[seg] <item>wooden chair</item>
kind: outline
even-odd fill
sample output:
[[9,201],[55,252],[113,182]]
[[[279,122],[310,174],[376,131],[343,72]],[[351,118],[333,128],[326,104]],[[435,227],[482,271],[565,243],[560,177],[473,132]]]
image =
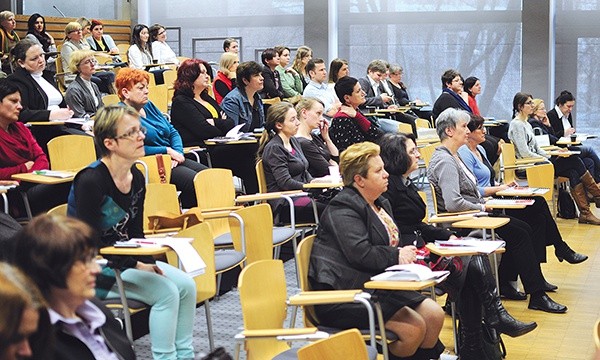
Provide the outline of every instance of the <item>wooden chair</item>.
[[47,211],[47,214],[53,214],[67,216],[67,212],[68,204],[62,204],[57,206],[56,206],[51,209]]
[[167,97],[168,93],[166,84],[162,84],[160,85],[153,85],[149,87],[148,99],[163,113],[168,113],[168,101]]
[[[157,160],[155,155],[149,155],[140,158],[136,161],[136,165],[141,172],[145,175],[146,183],[161,183],[161,176],[159,173],[159,169]],[[171,157],[166,154],[161,154],[163,161],[165,173],[164,178],[165,176],[166,183],[170,183],[171,172],[172,168],[171,163]]]
[[95,150],[93,137],[84,135],[63,135],[51,139],[47,144],[50,163],[52,170],[79,170],[89,165],[97,159]]
[[170,107],[174,93],[174,83],[177,78],[177,71],[173,70],[169,71],[167,71],[163,72],[164,83],[167,88],[167,102]]
[[415,121],[416,128],[431,128],[431,124],[429,120],[420,118],[417,118]]
[[555,193],[554,188],[555,184],[554,175],[554,167],[552,163],[548,163],[546,164],[538,165],[526,168],[527,180],[527,184],[529,187],[540,188],[546,188],[550,190],[543,195],[547,202],[553,204],[551,209],[553,216],[557,213],[556,204],[557,202],[554,195]]
[[411,134],[413,133],[411,125],[405,123],[399,122],[398,125],[398,133]]
[[62,58],[60,54],[58,54],[56,58],[55,64],[56,66],[56,72],[55,79],[57,83],[58,90],[62,93],[63,97],[65,95],[67,86],[66,85],[65,76],[72,74],[67,70],[69,69],[63,69]]
[[501,158],[501,168],[502,178],[504,183],[508,183],[517,180],[515,170],[524,170],[528,167],[534,165],[534,163],[544,161],[544,159],[540,157],[532,158],[516,159],[516,155],[514,145],[510,143],[505,143],[501,145],[502,149]]
[[425,146],[418,149],[420,154],[420,158],[423,162],[419,164],[419,171],[417,184],[421,189],[424,185],[427,177],[426,172],[427,167],[428,169],[429,163],[435,150],[440,144],[430,144]]
[[[215,270],[215,252],[210,224],[206,223],[203,223],[193,226],[179,232],[175,237],[186,238],[194,238],[192,245],[206,264],[204,274],[194,277],[196,288],[196,300],[197,304],[204,303],[207,325],[210,350],[214,350],[214,340],[209,299],[213,298],[216,293]],[[168,263],[176,267],[178,266],[178,259],[174,250],[167,253]]]
[[102,101],[105,107],[106,106],[116,104],[120,102],[121,101],[117,94],[108,94],[102,97]]
[[266,179],[263,166],[263,162],[262,159],[259,159],[256,164],[255,167],[257,178],[259,190],[260,193],[266,193],[268,192],[266,183]]
[[273,242],[273,220],[270,204],[259,204],[237,210],[232,213],[233,218],[229,218],[229,226],[235,250],[236,249],[243,249],[246,256],[246,263],[249,264],[261,260],[274,259]]
[[[158,182],[151,182],[146,184],[146,193],[144,202],[143,226],[145,234],[153,234],[158,232],[155,230],[151,230],[149,219],[149,216],[158,214],[156,213],[167,212],[173,214],[180,214],[181,210],[175,185],[169,184],[165,184]],[[169,229],[163,229],[158,233],[172,232],[176,232],[180,230],[180,228],[171,228]]]
[[130,46],[131,46],[130,44],[120,43],[122,44],[118,44],[117,47],[118,48],[121,55],[125,55],[127,56],[128,51]]
[[593,331],[593,334],[595,346],[597,350],[600,349],[600,319],[598,319],[595,323]]
[[377,353],[375,349],[369,353],[360,333],[357,329],[351,329],[332,335],[326,339],[319,340],[313,343],[306,345],[299,349],[297,355],[299,360],[334,360],[343,359],[366,360],[371,360],[376,359]]

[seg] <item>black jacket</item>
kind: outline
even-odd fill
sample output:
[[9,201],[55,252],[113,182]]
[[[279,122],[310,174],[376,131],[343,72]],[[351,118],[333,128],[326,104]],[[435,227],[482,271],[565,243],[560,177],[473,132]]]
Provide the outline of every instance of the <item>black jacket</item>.
[[[128,360],[137,359],[133,347],[119,323],[111,312],[98,300],[94,298],[90,300],[95,305],[106,315],[107,321],[99,330],[109,348],[116,354],[119,359]],[[54,325],[55,336],[54,351],[54,359],[67,360],[95,360],[93,355],[85,344],[78,339],[62,331],[60,323]]]
[[[555,135],[559,138],[565,136],[564,133],[564,129],[561,118],[559,118],[558,114],[555,108],[553,108],[553,109],[547,112],[547,116],[553,129],[554,129]],[[572,127],[573,126],[572,115],[570,114],[569,113],[568,120]]]
[[[23,107],[19,116],[19,121],[23,122],[38,121],[49,121],[50,114],[50,110],[47,110],[48,106],[48,98],[46,94],[29,73],[27,70],[19,67],[7,78],[16,85],[19,89],[21,97],[21,103]],[[44,70],[42,77],[56,87],[55,81],[53,77],[53,72]],[[64,98],[59,106],[62,108],[67,108]]]
[[[365,93],[365,103],[359,106],[362,110],[368,106],[373,106],[379,108],[383,108],[387,106],[382,100],[381,96],[376,95],[368,77],[357,79],[362,89]],[[385,90],[380,82],[378,86],[380,93],[384,93]]]

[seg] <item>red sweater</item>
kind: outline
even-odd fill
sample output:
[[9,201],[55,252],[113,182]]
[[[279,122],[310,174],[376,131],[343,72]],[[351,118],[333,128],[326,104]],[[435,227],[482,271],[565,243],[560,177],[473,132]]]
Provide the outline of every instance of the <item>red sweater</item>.
[[[220,71],[218,71],[213,84],[213,92],[215,96],[216,102],[220,105],[223,99],[227,93],[233,89],[233,83],[231,79],[230,79],[224,74]],[[224,84],[227,90],[218,85],[218,81]]]
[[[23,123],[17,122],[9,125],[8,132],[0,128],[0,180],[10,180],[13,174],[30,172],[49,168],[49,163],[46,156],[27,127]],[[28,171],[25,163],[32,160],[35,165]]]

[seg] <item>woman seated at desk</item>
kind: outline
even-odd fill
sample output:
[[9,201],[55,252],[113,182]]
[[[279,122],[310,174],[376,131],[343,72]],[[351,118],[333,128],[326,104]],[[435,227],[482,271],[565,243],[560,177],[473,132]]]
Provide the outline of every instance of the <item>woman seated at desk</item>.
[[75,117],[82,118],[86,115],[93,116],[97,111],[103,105],[100,91],[98,87],[92,80],[92,76],[95,71],[95,67],[97,63],[92,50],[77,50],[71,54],[69,66],[69,70],[73,73],[77,75],[74,81],[68,85],[65,95],[65,100],[68,106],[73,112]]
[[[457,212],[469,210],[492,211],[493,209],[485,205],[484,201],[479,192],[475,175],[469,170],[458,155],[458,149],[467,143],[467,136],[469,132],[467,125],[470,120],[469,112],[452,108],[448,108],[439,115],[436,121],[436,129],[442,144],[434,152],[427,171],[428,178],[434,189],[439,212]],[[563,313],[567,311],[567,307],[552,300],[545,292],[550,291],[555,291],[558,287],[547,282],[544,278],[534,250],[532,240],[533,230],[527,223],[507,215],[510,219],[509,223],[494,230],[506,241],[506,250],[499,267],[500,293],[507,297],[523,300],[527,298],[518,293],[510,284],[519,274],[526,292],[530,294],[529,308],[554,313]]]
[[48,311],[54,334],[51,351],[45,354],[49,358],[69,360],[117,359],[132,360],[136,358],[133,347],[125,335],[120,324],[109,309],[94,297],[100,268],[96,261],[98,235],[86,224],[79,220],[59,215],[40,215],[32,220],[16,237],[16,265],[32,279],[40,289],[49,307]]
[[179,65],[179,60],[176,55],[167,42],[167,31],[165,27],[159,24],[154,24],[149,28],[150,40],[152,44],[152,51],[153,59],[162,64],[173,64],[177,66]]
[[181,137],[177,131],[154,104],[148,100],[148,73],[141,70],[125,68],[119,71],[116,81],[116,86],[118,90],[118,94],[123,103],[132,107],[138,111],[142,124],[147,131],[144,142],[145,155],[166,154],[170,156],[172,161],[171,181],[182,193],[180,198],[183,208],[195,207],[197,203],[193,180],[196,174],[207,167],[195,161],[186,158],[183,154],[183,145]]
[[[49,168],[49,163],[46,155],[38,144],[29,130],[24,124],[18,121],[22,107],[20,103],[21,99],[18,87],[7,79],[0,79],[0,180],[11,180],[12,175],[22,173],[30,173],[37,170],[45,170]],[[26,191],[33,215],[47,210],[66,201],[69,187],[68,183],[55,185],[39,184],[24,184],[17,191]],[[16,190],[9,193],[11,204],[20,204]],[[23,209],[13,207],[12,211],[15,218],[24,215]]]
[[[294,136],[297,132],[299,125],[296,111],[291,103],[281,102],[271,106],[267,113],[267,118],[257,154],[257,159],[262,159],[264,172],[268,191],[273,192],[296,190],[302,190],[304,185],[315,181],[308,171],[308,162],[305,158],[298,140]],[[294,199],[296,222],[315,222],[312,203],[307,196]],[[279,199],[270,201],[273,211],[276,216],[275,222],[289,222],[290,218],[286,200]],[[317,202],[317,208],[324,209],[325,205]]]
[[228,118],[215,100],[207,93],[210,86],[210,65],[203,60],[195,59],[189,59],[182,62],[177,71],[177,78],[174,84],[175,91],[171,109],[171,122],[181,136],[184,146],[204,146],[204,141],[211,138],[223,136],[234,127],[233,120]]
[[[339,151],[329,136],[329,123],[323,118],[324,106],[322,102],[315,98],[302,98],[296,106],[296,110],[300,123],[297,134],[295,136],[302,148],[304,155],[308,161],[309,165],[308,172],[315,178],[322,177],[330,174],[329,167],[338,165],[336,161],[339,160]],[[319,129],[320,135],[313,134],[313,131]]]
[[[143,174],[134,166],[135,161],[144,154],[144,141],[146,130],[141,124],[138,111],[128,106],[113,105],[102,108],[97,114],[94,125],[94,141],[101,154],[101,159],[78,173],[74,180],[68,204],[68,214],[82,220],[92,227],[100,236],[98,247],[113,246],[115,242],[144,237],[143,220],[145,189]],[[108,256],[113,266],[123,269],[122,276],[127,297],[151,305],[150,316],[150,336],[153,355],[155,359],[195,358],[192,341],[196,291],[194,280],[180,270],[160,261],[156,262],[150,257]],[[97,283],[96,295],[100,298],[119,298],[114,274],[110,268],[105,268]]]
[[98,20],[93,19],[90,26],[91,36],[87,37],[86,40],[92,50],[99,52],[107,53],[110,55],[119,55],[120,52],[112,37],[108,34],[104,34],[103,29],[103,23]]
[[132,68],[141,70],[150,69],[148,71],[154,74],[156,85],[164,84],[163,72],[172,69],[161,69],[157,67],[149,67],[148,65],[153,65],[152,44],[149,40],[149,28],[143,24],[136,24],[132,30],[131,43],[127,53],[129,65]]
[[252,61],[242,63],[237,67],[236,75],[237,87],[228,93],[223,99],[221,106],[228,118],[232,119],[236,125],[241,124],[247,124],[240,130],[244,132],[249,132],[255,129],[263,127],[265,121],[265,117],[263,104],[258,92],[263,89],[264,83],[263,84],[262,67],[258,63]]
[[344,150],[349,146],[355,143],[366,141],[376,141],[383,133],[376,124],[369,120],[360,112],[359,108],[365,101],[365,93],[362,89],[357,79],[347,76],[338,80],[334,87],[337,95],[342,104],[339,112],[334,115],[329,132],[334,144],[336,145],[340,152]]
[[[320,219],[319,231],[311,252],[308,278],[313,290],[337,290],[360,289],[373,276],[393,265],[411,263],[416,260],[416,248],[412,245],[399,247],[400,235],[391,215],[392,211],[388,201],[380,196],[387,190],[388,176],[379,153],[379,146],[369,142],[363,142],[351,146],[341,154],[340,169],[345,187],[329,204]],[[443,311],[433,300],[413,291],[398,291],[376,290],[374,294],[381,305],[386,329],[398,335],[399,340],[388,345],[391,359],[414,356],[419,359],[437,359],[445,348],[438,338],[444,319]],[[366,308],[359,304],[333,304],[315,306],[315,311],[319,324],[341,328],[368,328]]]
[[[483,352],[482,345],[481,310],[483,306],[483,320],[498,331],[513,337],[523,335],[533,330],[536,326],[536,322],[524,323],[513,318],[501,304],[488,256],[480,255],[462,258],[467,276],[460,276],[458,282],[446,280],[442,285],[457,285],[454,290],[460,293],[458,300],[459,309],[458,313],[461,321],[461,346],[460,351],[461,359],[480,359]],[[381,157],[389,174],[388,189],[383,195],[390,203],[395,221],[401,235],[400,246],[412,245],[415,241],[418,248],[434,241],[456,238],[453,233],[443,228],[430,225],[423,222],[426,212],[426,206],[409,177],[411,173],[418,169],[419,154],[413,135],[386,134],[380,139]],[[439,256],[431,255],[432,260],[437,260]],[[423,237],[418,239],[417,233]]]
[[[546,201],[542,196],[535,196],[533,205],[520,209],[506,209],[505,213],[529,224],[533,230],[532,239],[538,262],[546,262],[546,246],[553,245],[555,249],[555,254],[561,263],[564,260],[572,264],[580,263],[586,260],[587,256],[574,252],[563,239]],[[485,141],[485,129],[483,125],[484,119],[480,116],[471,114],[471,118],[468,124],[469,133],[467,143],[459,148],[458,153],[465,166],[476,176],[477,184],[481,196],[494,196],[497,192],[507,189],[517,183],[498,185],[494,184],[495,171],[485,155],[485,150],[479,145]]]
[[239,65],[239,58],[237,54],[229,52],[224,52],[221,56],[219,63],[219,68],[213,82],[213,91],[217,102],[220,106],[224,97],[236,87],[236,72]]
[[28,20],[28,31],[26,37],[42,46],[44,53],[56,53],[53,55],[46,55],[46,67],[49,71],[56,72],[56,66],[55,62],[57,58],[56,52],[57,52],[56,44],[54,39],[46,30],[45,18],[38,13],[33,13]]
[[514,118],[510,123],[508,135],[514,146],[515,150],[515,154],[517,158],[538,158],[542,161],[549,161],[554,165],[555,175],[559,176],[568,177],[571,189],[571,194],[578,208],[580,214],[579,219],[579,223],[587,223],[595,225],[600,225],[600,220],[594,215],[590,209],[589,202],[586,192],[593,197],[596,206],[600,206],[600,187],[589,172],[580,158],[576,156],[554,156],[550,157],[545,151],[540,148],[534,135],[532,127],[528,122],[533,110],[533,103],[532,96],[526,93],[518,92],[513,99],[513,108]]

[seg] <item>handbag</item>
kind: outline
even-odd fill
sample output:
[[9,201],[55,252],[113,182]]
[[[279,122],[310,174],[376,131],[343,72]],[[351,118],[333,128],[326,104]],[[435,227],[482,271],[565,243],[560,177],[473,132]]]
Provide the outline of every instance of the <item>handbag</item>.
[[491,360],[500,360],[505,358],[507,354],[506,348],[504,343],[499,333],[494,329],[482,322],[483,351],[485,356],[484,359]]
[[165,184],[167,183],[166,176],[166,171],[162,154],[156,154],[155,156],[157,164],[158,172],[161,184]]
[[557,216],[561,218],[568,219],[572,219],[577,218],[577,213],[575,204],[570,194],[565,188],[559,187],[558,200],[557,209],[558,207],[558,212]]
[[182,230],[200,223],[203,222],[204,218],[200,208],[195,207],[182,214],[175,214],[165,211],[160,211],[148,217],[149,221],[149,228],[153,233],[162,229],[175,229]]

